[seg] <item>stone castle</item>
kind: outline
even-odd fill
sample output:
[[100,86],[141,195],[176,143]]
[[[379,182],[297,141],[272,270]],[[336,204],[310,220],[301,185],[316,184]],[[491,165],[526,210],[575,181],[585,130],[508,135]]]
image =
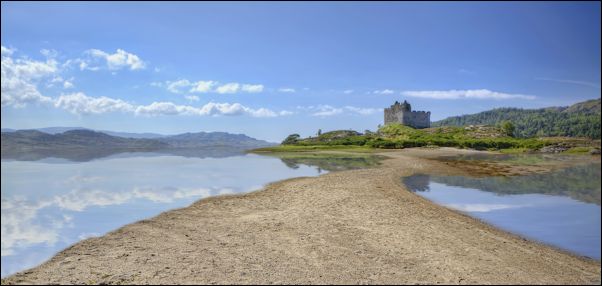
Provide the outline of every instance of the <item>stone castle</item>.
[[412,111],[411,106],[406,100],[401,104],[397,101],[392,105],[388,108],[384,109],[384,124],[393,123],[398,123],[415,128],[430,128],[430,111],[427,112],[423,111]]

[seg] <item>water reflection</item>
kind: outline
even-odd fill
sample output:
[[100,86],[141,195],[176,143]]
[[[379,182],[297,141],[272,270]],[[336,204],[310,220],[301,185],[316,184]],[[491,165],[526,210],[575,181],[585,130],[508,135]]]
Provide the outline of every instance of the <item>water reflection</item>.
[[580,201],[600,205],[601,199],[601,164],[592,164],[588,165],[574,166],[553,172],[540,174],[534,174],[525,176],[503,177],[499,176],[476,178],[461,176],[431,176],[422,174],[405,178],[404,183],[411,189],[415,191],[429,191],[429,182],[434,182],[452,186],[478,189],[487,192],[491,192],[500,195],[535,194],[542,194],[567,196]]
[[373,167],[378,166],[385,157],[376,155],[362,154],[339,154],[317,153],[307,153],[299,152],[297,153],[281,153],[269,154],[272,156],[279,158],[284,164],[290,168],[296,169],[301,165],[313,166],[317,167],[319,172],[322,170],[331,171],[339,171]]
[[601,166],[599,162],[592,164],[575,166],[554,172],[524,176],[475,178],[463,176],[443,176],[420,174],[404,178],[403,183],[411,190],[439,204],[468,213],[504,229],[587,256],[600,259],[600,220]]
[[[277,158],[244,153],[243,149],[221,148],[205,149],[172,149],[170,154],[158,152],[146,153],[142,152],[112,153],[84,152],[82,156],[73,151],[64,157],[52,152],[51,157],[26,157],[26,161],[2,159],[1,184],[2,195],[1,204],[1,250],[2,255],[1,272],[2,277],[37,265],[68,246],[85,238],[102,235],[129,223],[154,216],[163,211],[186,206],[199,199],[217,195],[246,192],[258,189],[270,182],[298,176],[315,176],[323,172],[366,167],[378,164],[378,159],[367,156],[339,156],[288,155]],[[45,159],[32,161],[37,158]]]
[[102,158],[118,156],[127,156],[131,157],[142,156],[149,156],[149,154],[166,155],[172,155],[195,158],[223,158],[245,154],[246,148],[242,147],[239,148],[230,146],[207,146],[209,147],[191,148],[174,148],[154,150],[150,151],[141,149],[121,149],[117,148],[105,149],[77,148],[73,148],[62,150],[50,149],[52,150],[36,150],[24,152],[2,152],[2,160],[36,161],[48,158],[57,158],[75,162],[85,162]]

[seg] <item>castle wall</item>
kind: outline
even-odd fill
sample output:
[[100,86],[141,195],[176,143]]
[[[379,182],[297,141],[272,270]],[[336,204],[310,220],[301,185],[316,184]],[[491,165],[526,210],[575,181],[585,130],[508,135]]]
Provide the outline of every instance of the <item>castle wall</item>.
[[420,111],[411,111],[409,104],[407,106],[405,110],[403,106],[396,102],[397,103],[388,108],[384,109],[384,124],[393,123],[399,123],[416,128],[426,128],[430,127],[430,112]]
[[403,114],[403,119],[401,123],[405,125],[411,126],[415,128],[429,128],[430,126],[430,112],[418,111],[413,111],[409,112],[402,112]]

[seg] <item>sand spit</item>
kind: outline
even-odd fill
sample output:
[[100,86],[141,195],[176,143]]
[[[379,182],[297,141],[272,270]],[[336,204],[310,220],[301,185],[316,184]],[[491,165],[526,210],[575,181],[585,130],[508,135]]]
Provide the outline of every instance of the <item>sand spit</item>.
[[468,152],[451,149],[398,151],[384,153],[391,158],[377,168],[336,172],[310,178],[296,178],[273,183],[259,191],[242,195],[224,196],[203,199],[185,208],[169,211],[152,218],[128,225],[101,237],[84,240],[66,249],[38,267],[2,279],[2,284],[271,284],[436,284],[600,284],[600,262],[584,258],[504,232],[468,216],[434,204],[406,190],[399,177],[423,171],[459,174],[466,171],[426,158],[434,154]]

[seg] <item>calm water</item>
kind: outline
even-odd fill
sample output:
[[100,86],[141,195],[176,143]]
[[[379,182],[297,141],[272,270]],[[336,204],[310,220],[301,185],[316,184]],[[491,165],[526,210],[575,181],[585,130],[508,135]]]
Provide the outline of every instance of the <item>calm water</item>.
[[600,162],[572,167],[550,173],[524,176],[475,178],[460,176],[433,176],[422,174],[404,178],[404,183],[419,195],[437,203],[469,214],[508,231],[589,257],[600,260],[601,242],[601,216],[600,199],[601,167]]
[[215,195],[247,192],[261,188],[267,183],[287,178],[303,176],[315,176],[327,171],[361,167],[375,163],[365,158],[338,158],[334,161],[321,158],[276,158],[242,153],[237,150],[233,152],[205,150],[201,153],[189,154],[128,153],[111,155],[101,154],[90,154],[39,159],[47,156],[26,159],[31,161],[1,160],[1,269],[2,277],[39,264],[73,243],[88,237],[99,236],[126,224],[156,215],[163,211],[186,206],[199,199]]

